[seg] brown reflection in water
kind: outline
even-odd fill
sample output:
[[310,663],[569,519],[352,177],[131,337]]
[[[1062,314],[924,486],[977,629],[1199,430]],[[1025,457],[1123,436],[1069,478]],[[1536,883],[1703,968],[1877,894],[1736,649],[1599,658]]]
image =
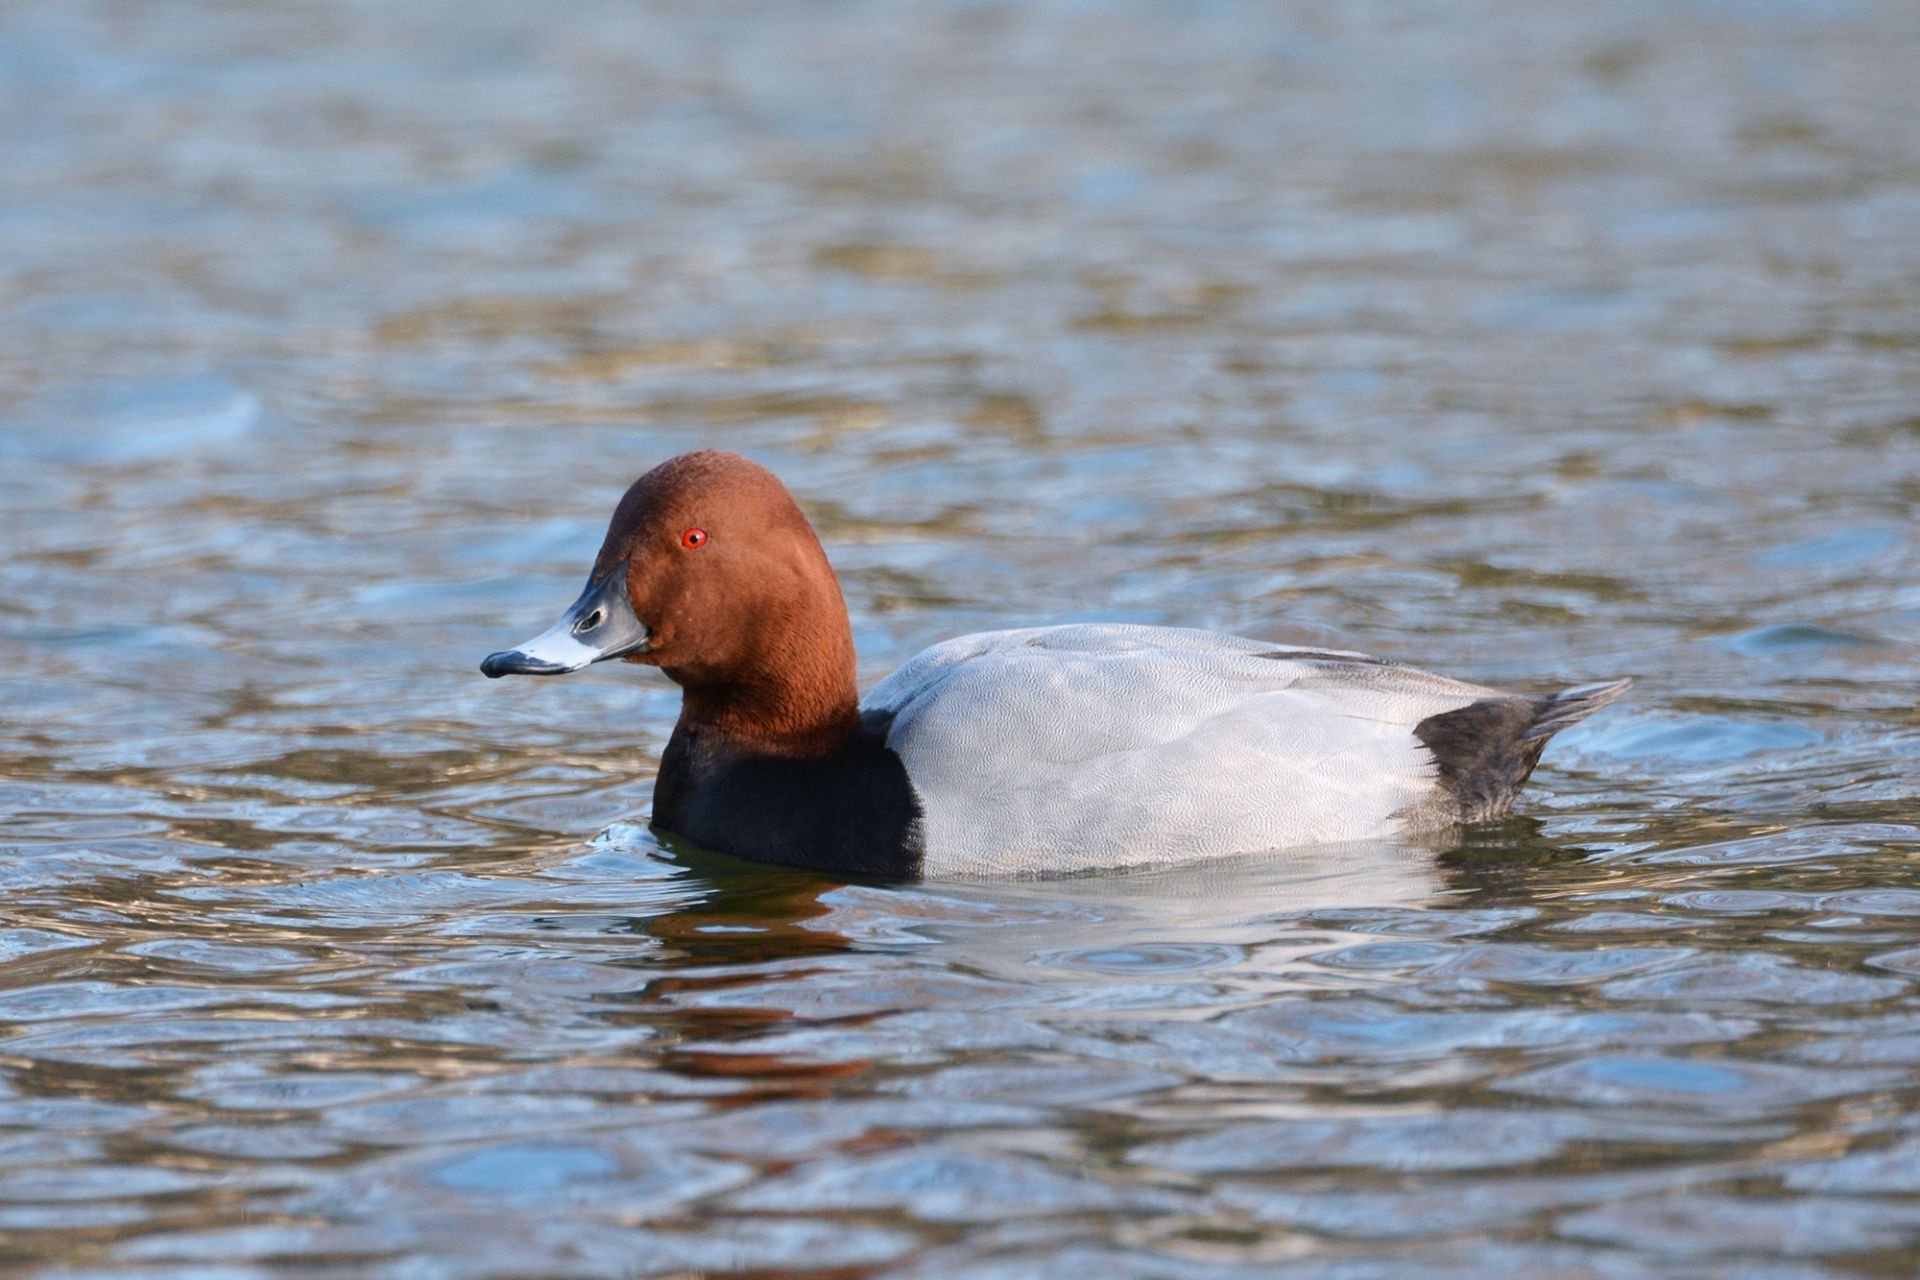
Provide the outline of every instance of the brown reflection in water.
[[[770,966],[778,965],[777,983],[803,983],[820,969],[787,967],[787,962],[848,952],[854,944],[844,935],[813,923],[833,909],[821,898],[844,883],[805,872],[791,873],[747,866],[669,842],[695,864],[725,862],[713,891],[692,904],[645,921],[645,932],[667,944],[677,968],[719,969],[723,972],[677,973],[652,980],[626,998],[645,1001],[644,1020],[653,1027],[670,1026],[681,1041],[703,1043],[751,1039],[798,1020],[793,1010],[767,1005],[711,1004],[703,997],[739,988],[768,986]],[[761,1053],[672,1048],[660,1056],[663,1069],[695,1079],[754,1080],[759,1086],[728,1095],[721,1105],[736,1106],[776,1097],[805,1098],[827,1096],[837,1083],[860,1076],[874,1064],[865,1059],[834,1061]],[[862,1025],[882,1015],[869,1013],[829,1020],[807,1019],[808,1025]]]

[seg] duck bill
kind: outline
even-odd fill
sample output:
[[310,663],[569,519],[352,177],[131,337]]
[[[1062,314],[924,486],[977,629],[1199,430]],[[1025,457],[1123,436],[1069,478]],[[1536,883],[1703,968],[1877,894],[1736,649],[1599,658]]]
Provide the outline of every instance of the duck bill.
[[645,651],[650,643],[650,632],[633,611],[627,591],[627,566],[624,562],[590,585],[550,629],[515,648],[491,654],[481,663],[481,672],[491,679],[513,674],[554,675],[576,671],[593,663]]

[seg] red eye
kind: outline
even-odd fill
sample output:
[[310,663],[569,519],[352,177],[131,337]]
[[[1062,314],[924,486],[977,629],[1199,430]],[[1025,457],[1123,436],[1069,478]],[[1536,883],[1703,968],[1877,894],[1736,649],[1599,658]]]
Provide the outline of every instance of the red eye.
[[683,547],[690,549],[696,549],[704,545],[708,540],[708,534],[701,528],[690,528],[683,533],[682,540]]

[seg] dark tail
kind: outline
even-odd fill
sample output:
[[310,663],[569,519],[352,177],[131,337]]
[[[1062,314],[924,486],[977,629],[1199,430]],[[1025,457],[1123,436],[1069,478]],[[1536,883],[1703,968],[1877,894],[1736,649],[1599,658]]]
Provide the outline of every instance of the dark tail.
[[1456,822],[1473,822],[1502,816],[1533,771],[1548,740],[1558,732],[1582,720],[1612,702],[1632,684],[1629,679],[1580,686],[1544,696],[1511,695],[1485,699],[1462,708],[1428,717],[1415,727],[1415,736],[1432,751],[1438,766],[1440,785],[1457,810]]
[[1589,684],[1560,691],[1537,701],[1540,709],[1523,736],[1524,740],[1544,742],[1556,733],[1581,721],[1614,701],[1632,685],[1631,677],[1618,680]]

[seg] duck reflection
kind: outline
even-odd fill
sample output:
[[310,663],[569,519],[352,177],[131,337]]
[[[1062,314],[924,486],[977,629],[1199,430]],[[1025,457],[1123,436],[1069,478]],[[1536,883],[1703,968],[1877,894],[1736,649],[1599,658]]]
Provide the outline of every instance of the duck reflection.
[[658,1056],[663,1070],[726,1090],[719,1101],[736,1106],[772,1097],[823,1097],[839,1082],[866,1072],[870,1061],[756,1051],[750,1045],[788,1026],[821,1026],[841,1019],[805,1017],[795,1001],[779,1000],[780,992],[799,989],[822,970],[809,962],[852,952],[857,944],[830,924],[842,881],[813,873],[743,862],[650,832],[645,838],[705,882],[705,888],[671,910],[631,923],[665,948],[646,957],[648,968],[670,964],[671,970],[621,998],[616,1020],[644,1022],[673,1040]]
[[670,841],[659,847],[704,884],[679,905],[634,925],[665,945],[644,963],[672,967],[620,1001],[628,1012],[671,1036],[659,1064],[680,1075],[705,1080],[733,1098],[824,1095],[868,1074],[885,1055],[847,1050],[883,1047],[895,1037],[862,1031],[897,1015],[934,1010],[1057,1020],[1174,1003],[1203,1012],[1283,989],[1325,985],[1326,974],[1311,958],[1352,941],[1382,918],[1496,904],[1522,891],[1527,870],[1586,856],[1545,837],[1536,822],[1514,820],[1426,842],[1376,841],[1283,851],[1206,863],[1049,879],[861,883],[738,861]]

